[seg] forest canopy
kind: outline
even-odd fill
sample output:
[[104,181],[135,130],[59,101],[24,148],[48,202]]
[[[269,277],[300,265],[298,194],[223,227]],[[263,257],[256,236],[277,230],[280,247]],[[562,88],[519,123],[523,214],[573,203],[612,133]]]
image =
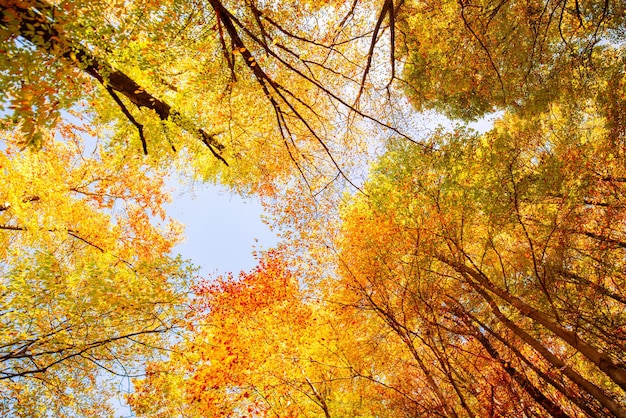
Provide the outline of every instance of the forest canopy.
[[[84,1],[0,0],[0,412],[12,416],[114,416],[109,400],[116,395],[115,378],[132,378],[133,389],[125,397],[134,416],[399,416],[487,416],[626,416],[626,5],[619,0],[551,0],[205,1]],[[192,263],[176,257],[175,246],[184,236],[183,226],[168,216],[163,206],[170,201],[164,180],[169,174],[221,185],[232,192],[260,199],[282,243],[260,255],[252,271],[198,278]],[[471,131],[466,123],[483,118],[482,131]]]

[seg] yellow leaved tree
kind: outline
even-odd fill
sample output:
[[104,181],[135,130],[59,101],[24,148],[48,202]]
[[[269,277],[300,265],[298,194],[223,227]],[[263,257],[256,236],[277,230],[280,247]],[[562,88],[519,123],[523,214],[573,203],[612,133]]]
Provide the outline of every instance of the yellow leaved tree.
[[229,276],[201,283],[196,290],[195,312],[189,322],[194,334],[192,339],[175,347],[178,353],[165,362],[152,362],[147,366],[147,378],[135,381],[136,392],[128,397],[134,412],[142,416],[164,417],[169,416],[358,416],[375,416],[386,412],[381,400],[390,389],[373,379],[367,365],[367,355],[380,358],[384,355],[366,342],[360,346],[357,329],[367,324],[356,324],[352,318],[347,318],[345,323],[338,322],[344,307],[327,303],[299,283],[298,272],[287,265],[285,257],[288,253],[284,248],[267,252],[259,261],[259,266],[250,273],[243,273],[237,278]]
[[178,327],[179,310],[186,282],[191,273],[184,263],[170,256],[171,247],[180,239],[181,227],[165,217],[162,206],[170,198],[163,192],[163,172],[147,171],[138,156],[125,156],[93,140],[87,146],[81,138],[95,134],[79,124],[59,126],[55,138],[46,138],[40,150],[24,149],[24,136],[16,130],[3,130],[0,157],[0,384],[2,414],[14,416],[91,416],[112,413],[106,399],[112,394],[111,375],[132,376],[140,371],[141,358],[157,354],[168,345],[168,335]]
[[[344,207],[342,232],[339,239],[340,277],[334,293],[341,300],[366,312],[375,312],[374,319],[382,323],[404,343],[404,354],[413,357],[412,366],[422,383],[415,389],[423,393],[424,404],[409,409],[429,415],[470,416],[535,414],[557,416],[626,416],[623,394],[626,387],[624,288],[625,211],[624,207],[625,179],[624,149],[617,146],[610,125],[591,102],[552,104],[549,110],[532,119],[508,113],[488,132],[481,135],[461,131],[435,134],[427,149],[398,140],[375,166],[364,189],[368,196],[356,196]],[[393,373],[402,377],[407,371],[398,369]]]

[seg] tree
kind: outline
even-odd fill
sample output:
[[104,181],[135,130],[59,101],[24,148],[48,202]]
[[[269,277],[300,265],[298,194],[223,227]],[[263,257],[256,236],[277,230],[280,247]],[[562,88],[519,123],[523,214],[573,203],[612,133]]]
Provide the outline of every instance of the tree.
[[[364,47],[369,36],[374,47],[382,30],[380,20],[371,35],[365,19],[380,5],[344,2],[335,4],[300,2],[282,5],[212,1],[205,4],[192,1],[127,3],[110,6],[108,2],[84,3],[68,1],[56,6],[40,0],[2,2],[4,63],[3,84],[12,95],[0,98],[13,103],[15,118],[32,142],[39,142],[35,125],[53,125],[60,111],[85,98],[100,120],[113,122],[116,142],[133,138],[128,147],[171,161],[171,151],[182,148],[190,155],[181,166],[192,164],[196,176],[229,185],[244,191],[253,191],[296,173],[315,190],[338,175],[349,182],[349,159],[341,158],[361,148],[362,140],[343,122],[346,118],[377,122],[383,129],[398,130],[368,103],[367,76],[373,77],[371,52]],[[390,2],[383,2],[381,19],[387,16]],[[367,60],[365,70],[357,63]],[[34,114],[41,119],[33,126]]]
[[[54,416],[97,415],[111,413],[106,399],[113,393],[108,376],[133,376],[140,372],[142,357],[157,355],[168,346],[168,335],[179,327],[181,305],[186,281],[191,273],[182,261],[170,256],[171,249],[180,237],[180,226],[166,219],[162,206],[169,198],[163,191],[163,178],[147,172],[137,155],[129,158],[96,142],[90,144],[95,150],[93,154],[86,152],[81,136],[93,134],[87,127],[60,123],[56,132],[64,137],[47,138],[39,151],[21,148],[27,139],[18,130],[4,130],[0,162],[1,178],[0,197],[0,385],[3,413],[13,416]],[[40,126],[43,135],[49,134]]]
[[551,101],[578,95],[596,94],[600,97],[615,89],[615,85],[607,86],[597,81],[612,79],[601,74],[608,72],[622,75],[623,55],[618,46],[624,42],[623,28],[626,22],[623,1],[502,1],[475,1],[406,2],[401,9],[400,25],[401,43],[405,56],[403,80],[406,92],[418,109],[434,108],[454,117],[471,120],[496,110],[509,109],[528,111],[535,109],[541,113]]
[[237,279],[230,276],[205,281],[197,286],[194,315],[188,320],[194,331],[194,338],[176,347],[177,354],[166,362],[150,363],[146,379],[134,381],[136,392],[128,397],[134,412],[142,416],[238,416],[242,415],[311,416],[351,416],[385,411],[381,404],[376,405],[376,391],[366,391],[373,383],[358,374],[356,359],[362,364],[363,352],[355,352],[354,335],[332,321],[335,311],[298,284],[298,272],[285,265],[285,248],[266,252],[259,261],[259,266],[250,273],[241,273]]
[[[623,266],[624,236],[623,183],[625,167],[605,121],[590,102],[552,107],[534,119],[507,114],[492,131],[479,136],[461,132],[435,135],[428,151],[399,140],[377,164],[365,189],[368,198],[358,197],[345,208],[343,237],[340,243],[344,287],[352,289],[352,304],[374,311],[405,342],[427,382],[426,388],[446,415],[484,415],[500,407],[503,414],[512,414],[517,407],[555,416],[626,414],[622,400],[626,368],[623,354]],[[479,365],[482,379],[468,369],[468,364]]]

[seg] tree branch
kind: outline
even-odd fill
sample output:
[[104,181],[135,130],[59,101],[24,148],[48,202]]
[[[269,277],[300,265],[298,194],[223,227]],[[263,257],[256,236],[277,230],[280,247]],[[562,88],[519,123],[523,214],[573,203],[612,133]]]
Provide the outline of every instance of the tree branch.
[[[25,39],[37,47],[54,56],[62,58],[67,62],[80,69],[101,83],[106,89],[123,95],[139,108],[144,108],[153,110],[163,122],[169,120],[184,130],[200,137],[201,141],[210,149],[214,156],[227,165],[225,160],[218,152],[226,148],[216,138],[179,113],[167,103],[151,95],[141,86],[126,74],[116,69],[104,60],[93,55],[85,46],[66,37],[62,31],[51,17],[59,11],[55,7],[42,0],[34,0],[28,7],[11,1],[3,0],[0,4],[0,14],[3,24],[14,36]],[[129,113],[122,110],[127,118]],[[130,118],[131,124],[138,125]]]
[[146,141],[143,130],[143,125],[136,121],[136,120],[129,111],[119,97],[111,87],[106,87],[106,89],[109,93],[113,99],[118,105],[124,114],[132,124],[134,124],[137,128],[142,145],[144,155],[147,155],[148,153]]

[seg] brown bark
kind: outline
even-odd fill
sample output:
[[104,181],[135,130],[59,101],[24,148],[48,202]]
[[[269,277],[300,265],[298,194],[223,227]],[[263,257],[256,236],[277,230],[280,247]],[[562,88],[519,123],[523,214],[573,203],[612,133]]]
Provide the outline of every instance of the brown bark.
[[591,395],[616,416],[622,418],[626,418],[626,409],[605,394],[603,390],[579,374],[554,354],[540,342],[518,326],[502,313],[495,302],[480,285],[468,277],[468,282],[485,300],[489,305],[496,318],[516,335],[525,343],[532,347],[551,364],[582,389]]
[[485,289],[501,298],[514,307],[523,315],[528,318],[543,326],[586,357],[602,371],[612,380],[623,389],[626,390],[626,372],[624,366],[606,354],[599,351],[582,339],[575,333],[565,329],[549,318],[543,313],[533,308],[521,300],[495,285],[481,272],[477,271],[462,264],[441,256],[436,257],[463,275],[471,277],[468,283],[474,287],[478,284]]
[[577,406],[589,416],[606,416],[608,412],[599,410],[597,406],[589,406],[589,399],[584,399],[570,392],[567,387],[555,380],[545,372],[539,368],[537,364],[529,359],[517,348],[508,340],[472,315],[465,311],[463,306],[458,301],[453,300],[459,307],[453,310],[457,317],[468,319],[462,322],[468,323],[475,322],[479,328],[484,330],[491,335],[509,350],[520,360],[534,372],[544,381],[556,389],[570,401]]
[[487,352],[496,362],[500,364],[507,374],[529,395],[547,412],[552,416],[562,418],[569,417],[569,415],[564,412],[561,407],[548,398],[536,387],[529,380],[525,375],[521,373],[507,361],[503,359],[495,348],[487,338],[477,330],[474,329],[473,336],[477,339]]

